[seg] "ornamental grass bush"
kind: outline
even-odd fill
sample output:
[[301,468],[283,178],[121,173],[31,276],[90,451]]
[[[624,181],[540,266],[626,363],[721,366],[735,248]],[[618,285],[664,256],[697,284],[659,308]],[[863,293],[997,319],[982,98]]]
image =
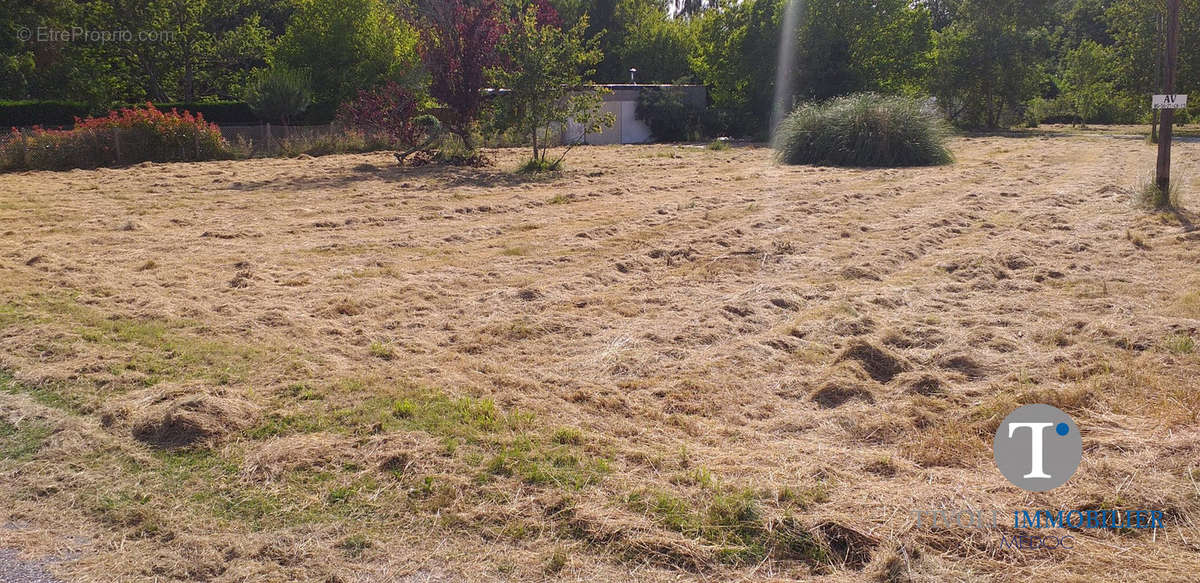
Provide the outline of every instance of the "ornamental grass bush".
[[118,166],[142,162],[197,161],[229,158],[234,155],[216,125],[205,121],[203,116],[174,110],[163,112],[148,103],[146,108],[114,110],[104,117],[76,119],[74,128],[69,130],[46,130],[35,126],[32,132],[22,133],[15,129],[0,144],[0,170],[53,170]]
[[774,141],[778,159],[784,164],[806,164],[831,166],[880,167],[914,166],[947,164],[953,159],[946,145],[948,130],[944,121],[921,101],[913,98],[862,93],[799,106],[779,124]]

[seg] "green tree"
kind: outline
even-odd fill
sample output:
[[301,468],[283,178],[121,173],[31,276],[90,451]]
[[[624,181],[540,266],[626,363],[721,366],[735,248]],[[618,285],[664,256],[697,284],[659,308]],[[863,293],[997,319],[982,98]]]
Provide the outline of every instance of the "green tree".
[[97,29],[124,30],[155,35],[152,39],[94,45],[83,43],[82,50],[91,53],[92,61],[109,64],[114,74],[128,77],[127,85],[141,86],[141,95],[134,95],[127,89],[121,97],[122,101],[147,99],[191,102],[210,97],[230,98],[237,95],[252,69],[264,65],[269,43],[268,31],[263,28],[250,0],[101,0],[89,5],[89,15]]
[[311,72],[316,101],[324,103],[340,103],[354,96],[357,90],[374,86],[388,79],[411,81],[407,76],[418,70],[415,33],[409,26],[399,20],[382,0],[301,0],[284,34],[279,40],[272,57],[272,63],[295,69],[308,68]]
[[923,6],[930,12],[932,28],[936,31],[940,31],[950,25],[953,21],[958,10],[961,0],[919,0],[914,5]]
[[255,68],[265,66],[267,57],[273,44],[274,38],[259,14],[254,13],[233,28],[223,31],[213,39],[207,62],[202,63],[197,73],[197,92],[200,97],[216,97],[222,99],[229,99],[242,94],[246,85],[254,73]]
[[532,158],[526,167],[533,169],[556,169],[576,141],[573,136],[566,136],[567,147],[557,160],[548,161],[549,142],[538,137],[553,126],[565,129],[572,125],[579,127],[583,133],[593,133],[613,123],[612,116],[600,113],[601,92],[584,81],[601,58],[596,38],[586,36],[587,18],[583,17],[568,29],[538,25],[536,6],[529,5],[519,15],[501,40],[500,52],[509,61],[505,67],[493,67],[490,72],[496,86],[509,89],[500,101],[500,118],[504,126],[515,129],[532,140]]
[[774,92],[774,82],[783,4],[781,0],[723,0],[717,8],[704,11],[696,19],[696,47],[691,59],[693,69],[708,89],[713,108],[709,115],[709,129],[716,132],[763,138],[767,134]]
[[312,101],[311,80],[307,70],[290,69],[282,65],[258,71],[257,76],[247,85],[244,100],[257,114],[270,119],[279,119],[285,126],[291,118],[303,112]]
[[[1114,81],[1116,89],[1136,104],[1137,110],[1153,122],[1156,114],[1150,108],[1150,95],[1160,92],[1162,84],[1163,60],[1165,37],[1165,6],[1162,0],[1114,0],[1106,12],[1109,34],[1112,38]],[[1200,92],[1200,0],[1182,0],[1180,9],[1179,52],[1176,89],[1178,93]]]
[[[692,72],[688,57],[694,46],[688,20],[668,18],[665,6],[655,0],[621,0],[616,9],[616,21],[619,27],[617,31],[610,31],[609,35],[618,41],[610,58],[615,57],[618,69],[626,71],[630,68],[638,68],[636,80],[640,83],[669,83],[690,77]],[[624,81],[627,77],[615,80]]]
[[[115,104],[149,100],[198,100],[211,97],[226,98],[238,96],[251,70],[266,64],[265,58],[274,35],[270,26],[290,13],[289,0],[93,0],[85,3],[66,0],[0,0],[0,29],[12,32],[0,39],[0,74],[7,82],[0,83],[0,92],[7,90],[9,96],[86,100],[99,110]],[[125,40],[102,42],[80,39],[56,42],[20,41],[18,30],[72,30],[72,26],[95,31],[129,31],[133,36]]]
[[915,94],[923,92],[929,74],[932,27],[929,9],[923,4],[900,0],[866,0],[820,1],[801,4],[793,55],[779,55],[785,3],[781,0],[750,0],[742,2],[728,1],[695,17],[695,47],[691,65],[708,88],[718,113],[728,113],[736,133],[764,136],[771,113],[777,67],[790,67],[791,93],[783,99],[784,104],[810,100],[822,100],[859,91]]
[[997,128],[1006,120],[1006,114],[1014,111],[1036,93],[1048,51],[1047,31],[1042,26],[1045,5],[1037,0],[963,0],[953,22],[934,36],[933,69],[930,88],[949,117],[963,126]]
[[795,64],[796,88],[802,98],[822,100],[859,91],[877,91],[891,93],[914,93],[924,87],[931,42],[931,22],[928,9],[920,4],[913,5],[907,0],[849,0],[840,2],[815,2],[808,4],[799,31],[798,54],[790,61]]
[[1064,96],[1070,103],[1082,126],[1086,126],[1087,121],[1094,118],[1102,105],[1110,100],[1113,93],[1111,50],[1091,40],[1084,40],[1078,47],[1068,52],[1064,60],[1063,82],[1064,86]]

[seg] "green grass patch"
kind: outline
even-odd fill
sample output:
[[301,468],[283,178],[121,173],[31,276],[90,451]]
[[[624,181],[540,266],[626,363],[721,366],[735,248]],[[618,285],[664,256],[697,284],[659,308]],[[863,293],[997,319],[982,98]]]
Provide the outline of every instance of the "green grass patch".
[[1174,354],[1179,355],[1192,354],[1196,348],[1196,342],[1190,335],[1182,333],[1177,333],[1166,338],[1163,344],[1165,349]]
[[708,468],[702,466],[681,472],[670,479],[671,483],[679,485],[688,485],[697,486],[704,489],[715,489],[717,485],[715,476]]
[[114,348],[128,354],[127,361],[112,368],[108,371],[118,376],[127,371],[142,373],[144,386],[152,386],[164,380],[201,379],[221,385],[244,381],[257,363],[267,356],[263,349],[207,338],[190,330],[204,328],[202,323],[189,320],[140,319],[111,314],[80,304],[69,298],[56,297],[35,299],[26,305],[6,304],[0,311],[0,324],[21,321],[35,321],[61,326],[76,333],[83,342]]
[[795,487],[787,486],[780,488],[777,494],[778,503],[791,505],[801,510],[807,509],[815,505],[829,501],[829,494],[827,486],[823,482],[812,486],[804,487]]
[[828,551],[816,537],[791,517],[771,520],[766,517],[765,509],[758,495],[751,490],[729,490],[718,492],[698,504],[669,492],[650,489],[632,493],[625,500],[630,509],[650,516],[663,527],[717,547],[716,555],[722,562],[739,565],[759,562],[769,556],[783,559],[802,560],[813,564],[828,563]]
[[304,401],[319,400],[324,399],[324,395],[306,383],[294,383],[285,388],[284,394],[297,400]]
[[0,304],[0,330],[24,321],[30,320],[31,316],[20,306],[8,303]]
[[199,327],[199,323],[187,321],[144,320],[121,317],[106,317],[92,310],[68,309],[64,313],[76,316],[77,330],[84,341],[134,350],[123,369],[142,373],[147,376],[145,384],[151,386],[163,380],[175,380],[183,378],[202,378],[221,385],[244,381],[252,368],[264,355],[261,350],[206,338],[186,332],[187,328]]
[[12,394],[25,394],[41,405],[77,414],[81,414],[91,411],[82,396],[70,392],[63,387],[55,385],[32,386],[17,382],[9,372],[0,370],[0,391]]
[[544,446],[527,437],[519,437],[487,461],[483,481],[492,475],[516,477],[529,484],[551,486],[570,489],[579,489],[596,483],[611,470],[606,460],[583,455],[574,449],[566,446]]
[[29,421],[15,424],[0,419],[0,459],[21,461],[29,459],[39,451],[53,431],[51,427],[41,423]]
[[89,509],[96,518],[113,527],[123,528],[131,538],[151,538],[164,535],[169,536],[171,532],[157,507],[153,504],[151,495],[141,491],[119,489],[97,493],[92,501]]
[[403,492],[385,491],[373,475],[348,471],[344,474],[304,469],[288,471],[271,483],[248,481],[240,474],[241,460],[235,453],[227,457],[208,450],[155,452],[151,461],[140,462],[129,459],[120,465],[127,475],[156,493],[164,512],[209,516],[228,524],[243,524],[255,530],[267,530],[309,524],[319,524],[347,520],[366,521],[386,515],[389,508],[402,507]]
[[584,441],[583,432],[576,428],[565,427],[557,429],[554,433],[553,438],[554,443],[565,445],[581,445]]

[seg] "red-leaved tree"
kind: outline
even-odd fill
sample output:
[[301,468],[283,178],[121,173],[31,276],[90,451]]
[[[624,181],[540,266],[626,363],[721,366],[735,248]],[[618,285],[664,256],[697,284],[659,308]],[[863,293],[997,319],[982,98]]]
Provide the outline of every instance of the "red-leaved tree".
[[394,82],[389,82],[383,86],[369,90],[360,90],[354,99],[341,105],[337,113],[337,121],[342,126],[355,129],[374,136],[384,138],[394,147],[402,149],[415,145],[421,137],[422,131],[414,123],[414,119],[418,114],[418,103],[409,90]]
[[536,6],[537,12],[537,21],[540,26],[552,26],[557,28],[561,28],[562,24],[560,16],[552,4],[547,0],[532,0],[532,4]]
[[421,31],[420,53],[424,64],[431,76],[430,95],[441,103],[446,109],[441,117],[448,130],[460,136],[468,150],[474,149],[471,131],[483,103],[482,89],[486,86],[486,70],[499,64],[496,47],[506,28],[502,12],[497,0],[427,0],[419,4],[416,26]]

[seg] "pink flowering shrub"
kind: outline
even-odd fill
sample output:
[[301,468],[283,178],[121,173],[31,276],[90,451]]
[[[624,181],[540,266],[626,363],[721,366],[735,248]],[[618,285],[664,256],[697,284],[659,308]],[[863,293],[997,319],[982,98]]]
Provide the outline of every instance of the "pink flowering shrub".
[[146,108],[114,110],[104,117],[77,119],[72,130],[46,130],[35,126],[32,132],[22,133],[15,129],[0,142],[0,170],[93,168],[104,166],[116,166],[142,162],[192,161],[228,158],[231,153],[217,126],[204,120],[201,115],[175,111],[163,112],[148,103]]

